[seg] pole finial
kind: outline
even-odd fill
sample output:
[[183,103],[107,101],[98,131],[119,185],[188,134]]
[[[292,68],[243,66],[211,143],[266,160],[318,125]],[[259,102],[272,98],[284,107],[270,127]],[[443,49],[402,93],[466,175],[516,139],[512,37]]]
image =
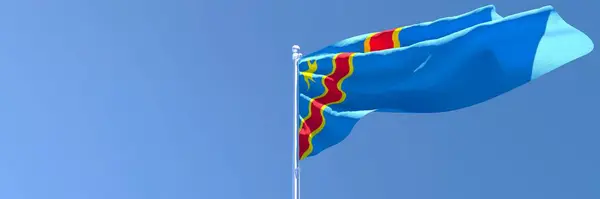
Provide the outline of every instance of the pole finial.
[[293,55],[293,59],[294,61],[298,61],[302,56],[302,53],[300,53],[300,46],[298,45],[293,45],[292,48]]

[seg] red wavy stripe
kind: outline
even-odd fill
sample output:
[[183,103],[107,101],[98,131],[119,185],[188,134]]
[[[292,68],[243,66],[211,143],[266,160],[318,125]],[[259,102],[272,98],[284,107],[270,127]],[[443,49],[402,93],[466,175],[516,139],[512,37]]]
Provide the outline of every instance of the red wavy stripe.
[[394,40],[393,38],[395,29],[390,29],[392,30],[388,30],[376,33],[375,34],[371,36],[369,43],[370,47],[370,51],[376,51],[389,49],[394,48]]
[[317,130],[326,123],[326,122],[321,111],[324,107],[332,103],[342,100],[343,95],[343,91],[338,89],[337,85],[340,80],[349,74],[350,70],[350,65],[349,60],[352,53],[342,53],[335,56],[333,62],[335,63],[330,74],[325,77],[322,82],[325,88],[324,94],[311,101],[309,111],[308,118],[305,118],[299,133],[299,156],[301,157],[309,148],[310,144],[309,140],[311,134],[318,133]]

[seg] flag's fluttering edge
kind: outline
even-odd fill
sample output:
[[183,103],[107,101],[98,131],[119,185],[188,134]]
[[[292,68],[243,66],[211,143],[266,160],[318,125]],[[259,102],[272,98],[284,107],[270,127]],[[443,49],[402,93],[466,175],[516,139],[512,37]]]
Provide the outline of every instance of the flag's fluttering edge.
[[496,13],[494,6],[486,6],[462,15],[440,19],[430,22],[396,28],[385,31],[361,35],[346,39],[303,57],[299,62],[298,102],[299,122],[299,155],[300,159],[315,155],[345,139],[358,120],[371,112],[428,113],[451,111],[471,106],[488,100],[516,88],[592,51],[593,43],[585,34],[565,22],[550,5],[506,17],[502,17]]

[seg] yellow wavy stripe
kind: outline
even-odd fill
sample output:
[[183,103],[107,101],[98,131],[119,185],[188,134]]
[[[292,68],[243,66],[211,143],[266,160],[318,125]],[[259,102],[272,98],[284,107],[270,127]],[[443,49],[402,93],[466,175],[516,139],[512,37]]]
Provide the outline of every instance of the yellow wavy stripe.
[[371,51],[370,44],[370,42],[371,38],[377,33],[372,33],[368,35],[364,42],[364,52],[366,53]]
[[398,27],[400,28],[396,28],[393,33],[393,39],[392,37],[394,44],[394,48],[399,48],[401,46],[400,43],[399,34],[402,29],[402,27]]
[[[349,69],[348,74],[347,74],[338,81],[337,85],[337,89],[341,92],[342,96],[341,96],[340,100],[326,104],[323,105],[320,110],[320,114],[322,121],[320,126],[314,131],[310,134],[309,135],[309,146],[305,153],[304,153],[300,159],[300,160],[305,159],[309,155],[311,154],[313,150],[313,146],[312,141],[313,137],[317,135],[323,128],[324,127],[326,122],[324,116],[324,110],[329,106],[334,104],[338,104],[344,101],[346,97],[346,93],[341,89],[342,84],[346,78],[350,76],[353,72],[353,58],[355,54],[353,52],[349,57],[348,59],[349,63]],[[336,59],[339,54],[333,58],[333,69],[331,73],[327,75],[327,77],[331,75],[335,72],[336,66],[336,62],[335,64]],[[322,79],[322,83],[326,90],[325,91],[322,95],[323,96],[328,93],[328,90],[325,84],[326,77]]]

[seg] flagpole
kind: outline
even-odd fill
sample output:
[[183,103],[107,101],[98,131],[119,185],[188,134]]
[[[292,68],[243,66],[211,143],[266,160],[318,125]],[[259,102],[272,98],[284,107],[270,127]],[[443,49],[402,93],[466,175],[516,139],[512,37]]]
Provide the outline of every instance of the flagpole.
[[299,149],[298,136],[299,138],[298,131],[299,128],[298,123],[298,63],[302,55],[299,51],[300,51],[300,47],[297,45],[293,45],[292,47],[294,66],[294,123],[293,138],[294,142],[293,167],[293,187],[294,185],[293,191],[294,195],[293,199],[300,199],[300,182],[299,163],[298,165],[299,157]]

